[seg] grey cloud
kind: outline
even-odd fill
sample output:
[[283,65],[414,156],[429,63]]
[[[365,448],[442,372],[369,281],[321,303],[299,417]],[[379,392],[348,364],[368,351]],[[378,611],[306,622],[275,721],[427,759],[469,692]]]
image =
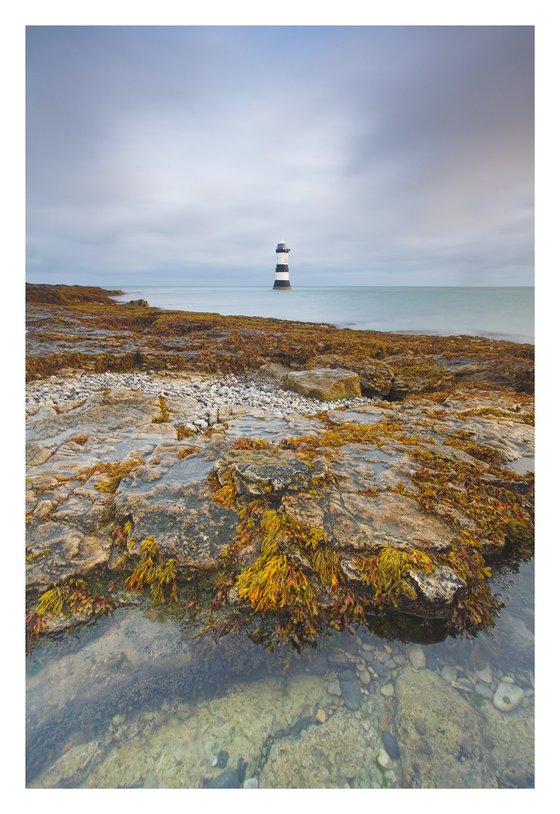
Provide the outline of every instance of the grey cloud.
[[275,242],[282,236],[292,244],[294,266],[305,285],[331,280],[367,284],[463,284],[467,281],[500,284],[532,284],[533,207],[533,40],[530,28],[363,28],[30,28],[28,35],[28,278],[106,283],[147,282],[155,272],[159,281],[256,283],[270,270]]

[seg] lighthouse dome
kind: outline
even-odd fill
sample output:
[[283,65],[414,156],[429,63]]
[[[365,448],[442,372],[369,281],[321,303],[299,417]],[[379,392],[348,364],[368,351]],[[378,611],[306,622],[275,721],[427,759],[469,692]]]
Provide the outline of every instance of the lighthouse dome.
[[287,244],[284,242],[279,242],[277,245],[276,251],[279,252],[288,250],[287,249]]

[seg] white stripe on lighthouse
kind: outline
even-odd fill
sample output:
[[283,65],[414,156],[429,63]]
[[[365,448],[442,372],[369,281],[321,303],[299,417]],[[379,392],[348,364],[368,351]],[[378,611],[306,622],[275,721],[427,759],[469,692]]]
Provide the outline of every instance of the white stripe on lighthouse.
[[279,272],[277,270],[275,278],[277,280],[289,280],[289,272],[285,271]]
[[286,252],[280,252],[276,254],[277,262],[278,265],[287,265],[288,263],[288,253]]

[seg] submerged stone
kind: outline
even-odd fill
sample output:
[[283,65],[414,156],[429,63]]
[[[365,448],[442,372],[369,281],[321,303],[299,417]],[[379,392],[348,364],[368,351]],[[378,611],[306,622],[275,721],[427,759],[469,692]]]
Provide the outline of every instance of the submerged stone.
[[510,712],[516,709],[523,699],[524,695],[523,689],[511,683],[500,682],[493,697],[494,706],[502,712]]
[[360,683],[354,678],[349,680],[339,680],[340,689],[345,705],[348,709],[355,710],[360,708],[362,700],[362,696]]

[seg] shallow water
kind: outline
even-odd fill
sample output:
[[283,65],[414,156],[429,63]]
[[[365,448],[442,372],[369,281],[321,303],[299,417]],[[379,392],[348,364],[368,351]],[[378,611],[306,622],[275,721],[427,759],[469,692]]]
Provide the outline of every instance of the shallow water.
[[117,297],[117,301],[144,298],[153,306],[161,308],[235,315],[259,316],[310,322],[324,322],[346,328],[445,335],[477,335],[528,343],[534,342],[534,289],[530,287],[407,287],[373,286],[299,287],[294,276],[291,291],[272,291],[272,281],[269,287],[148,287],[128,288],[125,296]]
[[[494,587],[506,606],[500,613],[494,630],[472,639],[446,637],[444,632],[427,624],[402,619],[391,625],[386,618],[348,632],[321,636],[317,647],[304,648],[299,654],[282,647],[271,653],[241,633],[213,642],[208,636],[197,639],[198,625],[166,612],[137,607],[117,610],[113,616],[58,641],[40,641],[28,659],[27,696],[28,784],[33,787],[198,787],[210,784],[238,785],[242,778],[263,787],[363,787],[531,787],[533,783],[533,564],[527,563],[514,570],[504,566],[494,574]],[[500,678],[525,692],[519,707],[509,712],[499,711],[492,701]],[[426,664],[413,671],[414,642],[420,642]]]

